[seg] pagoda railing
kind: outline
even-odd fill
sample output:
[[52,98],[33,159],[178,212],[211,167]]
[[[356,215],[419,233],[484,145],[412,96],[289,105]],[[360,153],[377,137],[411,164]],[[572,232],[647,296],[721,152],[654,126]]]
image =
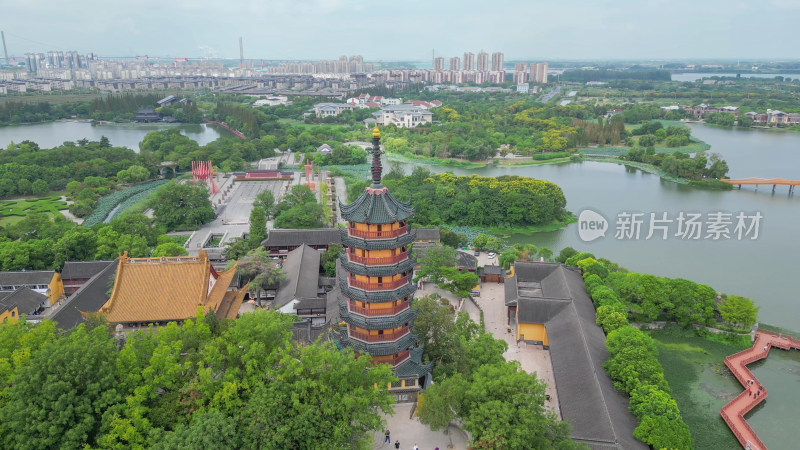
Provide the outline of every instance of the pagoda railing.
[[404,326],[397,332],[389,334],[372,334],[350,330],[349,332],[349,336],[356,339],[366,342],[387,342],[394,341],[408,334],[409,330],[409,326]]
[[350,261],[360,264],[371,265],[388,265],[395,264],[406,259],[407,259],[407,252],[403,252],[399,254],[387,257],[367,257],[359,256],[353,253],[348,253]]
[[349,282],[350,286],[353,287],[370,291],[391,290],[395,289],[408,283],[408,278],[409,277],[405,276],[398,280],[377,283],[371,282],[360,281],[350,277]]
[[399,236],[405,234],[407,230],[406,226],[402,226],[401,228],[395,229],[376,231],[357,230],[357,229],[351,227],[349,230],[350,235],[354,237],[367,238],[391,238]]
[[382,357],[373,357],[372,364],[390,364],[393,366],[395,366],[409,358],[410,354],[410,350],[406,350],[389,359],[378,359]]
[[404,302],[399,305],[395,305],[388,308],[366,308],[358,306],[351,300],[349,303],[349,311],[365,316],[372,317],[394,315],[409,308],[409,302]]

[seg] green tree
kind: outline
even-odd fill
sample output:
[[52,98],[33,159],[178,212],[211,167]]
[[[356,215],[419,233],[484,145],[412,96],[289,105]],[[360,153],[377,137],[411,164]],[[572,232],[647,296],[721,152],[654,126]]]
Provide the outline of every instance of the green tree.
[[511,265],[516,261],[518,257],[518,251],[514,248],[509,248],[502,252],[499,256],[499,261],[502,268],[507,270],[510,269]]
[[65,261],[69,260],[74,261],[82,261],[94,259],[97,245],[97,239],[95,234],[91,229],[78,227],[66,231],[60,239],[56,242],[54,252],[56,266],[62,267]]
[[321,256],[321,264],[326,276],[331,277],[336,277],[336,262],[344,250],[342,244],[333,243],[329,245],[328,249],[323,252]]
[[720,302],[718,306],[720,314],[725,321],[732,324],[744,327],[749,327],[756,323],[759,307],[756,307],[751,299],[734,295],[728,295]]
[[479,278],[477,274],[471,272],[463,271],[463,272],[454,267],[445,267],[441,269],[441,274],[445,281],[441,282],[438,286],[459,297],[464,298],[468,297],[470,293],[479,283]]
[[259,207],[263,209],[266,212],[267,216],[271,215],[271,211],[274,206],[275,201],[273,193],[269,190],[264,190],[257,195],[254,201],[253,206],[254,208]]
[[154,450],[168,450],[180,448],[195,449],[237,450],[242,448],[241,438],[236,419],[215,409],[201,411],[192,415],[190,425],[179,424],[174,431],[165,434],[162,439],[150,447]]
[[249,221],[250,225],[248,239],[250,242],[250,247],[253,248],[259,247],[263,241],[267,238],[267,212],[261,207],[256,207],[254,206],[251,211]]
[[440,240],[443,244],[455,248],[459,248],[467,245],[468,239],[466,235],[462,233],[456,233],[445,227],[439,227],[440,235]]
[[430,245],[425,247],[424,255],[417,259],[421,266],[416,272],[414,279],[415,282],[425,279],[438,284],[443,281],[445,269],[456,267],[456,250],[451,247],[442,245]]
[[35,195],[46,195],[50,191],[50,187],[46,181],[41,179],[36,179],[32,184],[31,188],[31,192]]
[[261,297],[260,294],[267,289],[274,289],[285,279],[286,275],[269,257],[265,250],[260,247],[253,250],[240,260],[237,269],[237,273],[242,277],[244,281],[249,282],[249,291],[257,298],[260,304]]
[[[4,431],[5,445],[18,448],[81,448],[85,445],[96,445],[103,414],[122,400],[114,366],[117,354],[114,343],[101,327],[88,332],[82,324],[67,336],[50,341],[30,357],[30,362],[16,372],[0,410]],[[38,421],[33,418],[47,418]]]
[[184,256],[189,255],[185,248],[181,245],[174,242],[166,242],[157,246],[156,246],[151,255],[154,257],[168,256],[166,257]]
[[208,222],[214,219],[216,215],[209,199],[208,192],[205,187],[198,183],[180,183],[172,182],[159,187],[150,203],[157,223],[164,226],[169,231],[179,229],[195,229],[200,225]]

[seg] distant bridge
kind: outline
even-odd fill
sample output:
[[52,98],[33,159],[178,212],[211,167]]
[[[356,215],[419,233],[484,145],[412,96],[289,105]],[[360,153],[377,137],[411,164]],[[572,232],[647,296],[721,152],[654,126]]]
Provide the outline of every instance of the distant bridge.
[[784,185],[789,186],[789,194],[793,193],[795,186],[800,185],[800,180],[789,180],[781,178],[745,178],[741,179],[723,179],[719,180],[729,184],[736,185],[741,189],[741,185],[772,185],[772,192],[774,192],[777,185]]

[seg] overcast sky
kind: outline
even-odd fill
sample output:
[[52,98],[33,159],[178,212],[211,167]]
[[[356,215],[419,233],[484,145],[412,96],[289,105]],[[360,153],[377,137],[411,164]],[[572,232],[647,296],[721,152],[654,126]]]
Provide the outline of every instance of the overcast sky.
[[149,55],[153,56],[238,58],[238,37],[243,36],[245,59],[334,59],[341,55],[361,54],[368,60],[429,60],[433,48],[438,56],[461,56],[464,51],[504,51],[506,59],[656,59],[717,58],[800,59],[795,30],[800,22],[800,0],[489,0],[371,0],[85,0],[0,0],[0,29],[5,30],[9,53],[13,55],[50,50],[75,50],[109,56]]

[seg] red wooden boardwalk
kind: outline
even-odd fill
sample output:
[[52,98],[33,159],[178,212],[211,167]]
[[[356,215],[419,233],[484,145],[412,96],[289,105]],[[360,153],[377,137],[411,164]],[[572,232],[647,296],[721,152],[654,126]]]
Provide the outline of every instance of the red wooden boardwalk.
[[780,178],[773,178],[767,179],[750,177],[752,178],[734,179],[721,179],[720,181],[737,186],[741,189],[741,185],[772,185],[774,193],[776,185],[784,185],[789,186],[789,192],[793,193],[796,186],[800,185],[800,181],[796,180],[791,180]]
[[746,366],[754,362],[767,357],[770,349],[774,347],[786,350],[795,349],[800,349],[800,341],[787,337],[764,331],[758,331],[754,345],[750,348],[726,357],[725,364],[745,388],[745,390],[722,408],[721,415],[741,444],[745,449],[756,450],[763,450],[767,448],[745,420],[744,416],[768,396],[766,385],[758,394],[761,384]]

